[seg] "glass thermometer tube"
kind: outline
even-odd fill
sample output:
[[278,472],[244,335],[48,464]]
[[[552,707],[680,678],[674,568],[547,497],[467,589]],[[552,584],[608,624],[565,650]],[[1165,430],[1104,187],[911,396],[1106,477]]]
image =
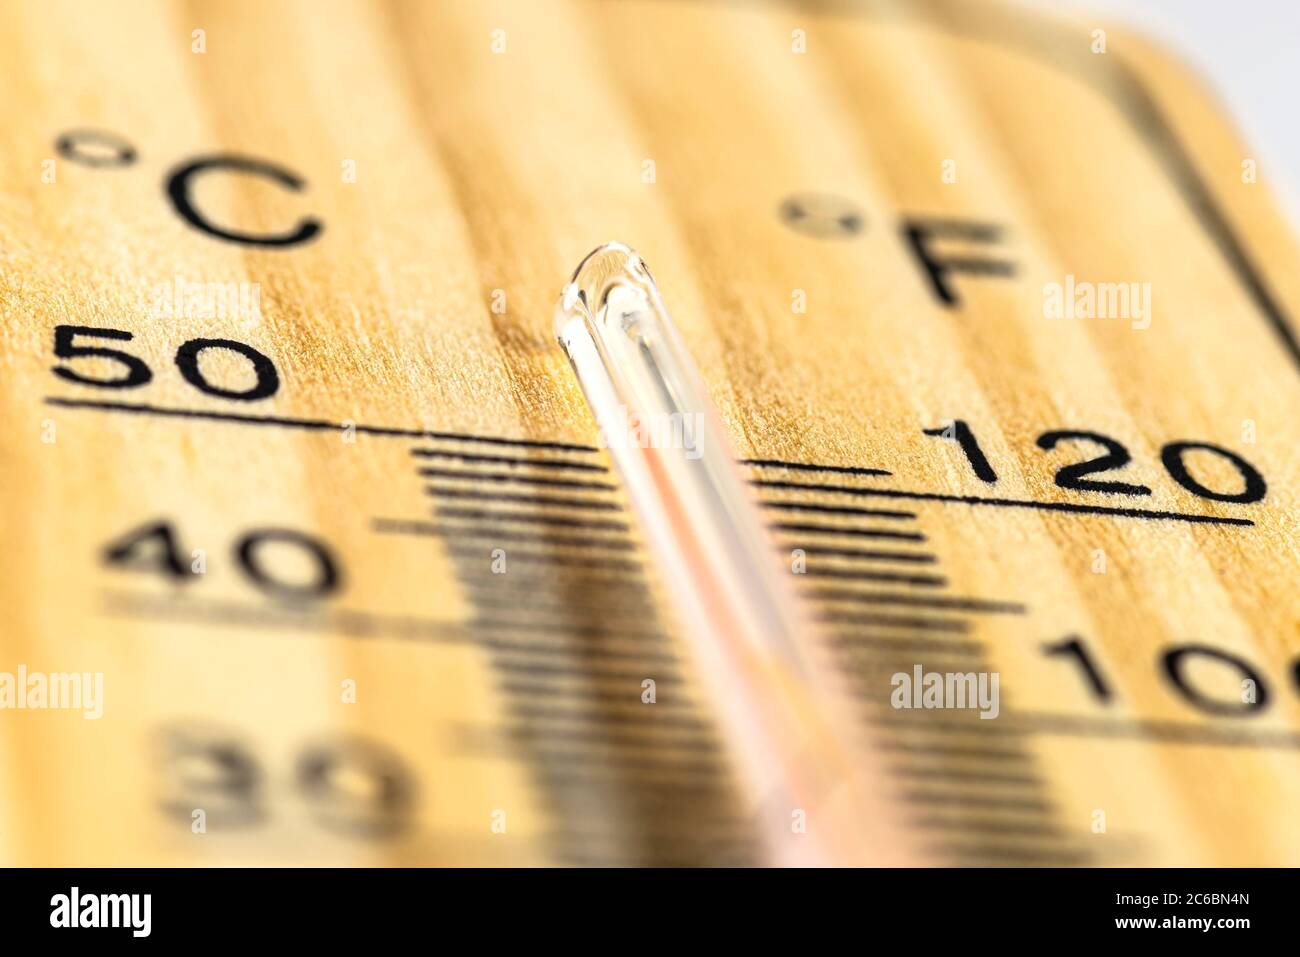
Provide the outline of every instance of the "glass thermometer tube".
[[769,864],[801,866],[910,863],[881,795],[881,776],[870,773],[871,756],[853,744],[855,722],[831,673],[823,667],[793,588],[782,574],[707,391],[668,314],[653,278],[635,250],[612,242],[587,255],[563,291],[556,312],[556,332],[576,374],[645,533],[716,712],[721,717]]

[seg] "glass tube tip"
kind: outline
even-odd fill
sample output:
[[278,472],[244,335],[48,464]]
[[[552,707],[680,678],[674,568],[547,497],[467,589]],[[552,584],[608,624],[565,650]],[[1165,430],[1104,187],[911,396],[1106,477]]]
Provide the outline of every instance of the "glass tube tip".
[[649,300],[657,292],[653,278],[643,259],[635,249],[623,243],[612,241],[596,247],[579,263],[569,282],[563,289],[556,308],[554,331],[561,344],[566,345],[574,330],[574,320],[593,325],[606,313],[604,308],[612,291],[620,288],[635,287]]

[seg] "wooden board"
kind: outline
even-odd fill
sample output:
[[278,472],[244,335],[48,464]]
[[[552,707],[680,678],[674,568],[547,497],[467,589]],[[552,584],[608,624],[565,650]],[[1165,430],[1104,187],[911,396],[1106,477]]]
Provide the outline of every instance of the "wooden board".
[[[748,466],[782,552],[805,550],[806,577],[882,754],[917,857],[951,863],[1277,865],[1300,859],[1300,695],[1295,503],[1300,461],[1297,247],[1251,154],[1198,81],[1159,48],[1101,22],[1048,18],[999,4],[534,2],[8,4],[0,12],[2,366],[0,605],[5,621],[0,671],[102,674],[102,718],[75,709],[3,710],[0,860],[22,865],[724,863],[757,861],[711,701],[702,692],[550,323],[558,289],[590,248],[616,238],[648,261],[743,457],[808,466]],[[890,676],[912,668],[1000,674],[1000,716],[893,709]],[[1134,291],[1120,317],[1053,317],[1052,286]],[[1061,468],[1111,453],[1099,439],[1039,436],[1064,430],[1102,435],[1131,459],[1081,478],[1149,490],[1079,487]],[[961,420],[997,481],[937,430]],[[1208,443],[1242,458],[1267,486],[1258,496],[1228,455],[1170,443]]]

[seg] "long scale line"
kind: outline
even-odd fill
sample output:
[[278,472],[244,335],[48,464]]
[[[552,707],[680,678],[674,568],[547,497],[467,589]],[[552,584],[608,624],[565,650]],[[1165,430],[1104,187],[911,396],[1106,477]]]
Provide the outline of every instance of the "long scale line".
[[[836,492],[846,494],[953,503],[1048,510],[1070,513],[1148,519],[1178,520],[1194,523],[1242,526],[1254,526],[1253,520],[1167,511],[1090,505],[1075,503],[1009,499],[890,489],[869,489],[773,481],[758,479],[751,483],[764,487]],[[47,396],[44,401],[48,404],[63,407],[266,426],[322,431],[343,431],[345,423],[319,419],[247,414],[166,407],[143,403],[132,403]],[[356,432],[376,436],[442,440],[596,454],[601,450],[595,447],[573,443],[508,438],[416,429],[357,424],[353,428]],[[808,463],[780,463],[781,467],[812,466]],[[776,464],[778,460],[744,460],[750,463]],[[890,474],[880,470],[858,470],[865,474]],[[839,471],[849,467],[827,467],[818,470]]]
[[849,486],[814,484],[757,479],[750,482],[757,487],[823,492],[868,497],[879,497],[1017,508],[1025,508],[1095,515],[1108,515],[1140,519],[1159,519],[1178,520],[1193,523],[1252,526],[1256,523],[1249,519],[1145,509],[1102,506],[1077,503],[1043,501],[885,489],[871,489]]
[[342,431],[349,427],[358,433],[384,437],[431,439],[597,454],[600,450],[596,447],[573,443],[509,438],[406,428],[344,423],[326,420],[166,407],[143,403],[51,397],[45,397],[46,404],[64,407],[224,422],[320,431]]
[[[469,644],[477,641],[460,626],[414,618],[394,618],[358,611],[344,611],[325,616],[268,613],[266,608],[252,604],[159,600],[153,597],[109,593],[104,610],[109,615],[173,622],[184,619],[198,623],[343,632],[360,638],[371,634]],[[1236,729],[1174,721],[1104,719],[1064,714],[1025,712],[1000,717],[999,723],[1008,718],[1022,722],[1014,729],[952,723],[938,725],[917,721],[892,722],[922,736],[1006,730],[1013,735],[1060,735],[1073,737],[1142,739],[1177,745],[1300,750],[1300,733],[1282,729]],[[983,760],[1032,761],[1027,752],[975,745],[952,745],[931,740],[919,741],[892,740],[878,743],[877,750]],[[572,693],[545,682],[543,675],[529,677],[524,667],[525,678],[503,683],[502,689],[521,696],[538,698],[557,696],[567,701]],[[628,694],[622,689],[583,688],[583,694],[595,701],[625,702]],[[495,622],[509,629],[514,624]]]

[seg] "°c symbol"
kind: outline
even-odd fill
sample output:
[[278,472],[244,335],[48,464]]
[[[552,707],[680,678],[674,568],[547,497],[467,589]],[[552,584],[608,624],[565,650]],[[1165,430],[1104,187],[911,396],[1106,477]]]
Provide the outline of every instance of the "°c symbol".
[[290,191],[301,191],[306,183],[296,174],[271,162],[242,156],[225,154],[198,157],[173,170],[167,178],[166,191],[177,213],[193,227],[209,235],[239,244],[272,247],[286,247],[308,242],[323,229],[320,221],[312,217],[301,218],[295,229],[282,233],[247,233],[221,227],[208,219],[197,207],[191,195],[192,181],[200,175],[221,171],[257,176],[269,180]]
[[796,231],[812,237],[824,239],[841,239],[856,236],[865,229],[865,218],[860,209],[847,200],[831,194],[817,193],[801,193],[789,196],[780,205],[779,214],[783,222]]

